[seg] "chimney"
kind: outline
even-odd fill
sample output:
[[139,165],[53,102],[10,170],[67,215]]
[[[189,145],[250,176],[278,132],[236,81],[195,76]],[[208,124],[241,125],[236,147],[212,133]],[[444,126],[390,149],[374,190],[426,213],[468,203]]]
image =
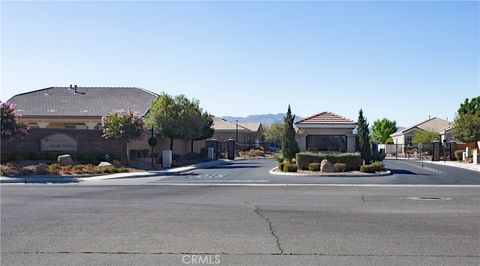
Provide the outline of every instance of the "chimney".
[[71,83],[70,85],[70,89],[72,90],[73,89],[73,85]]
[[77,93],[77,85],[74,85],[74,92]]
[[431,119],[431,116],[429,114],[429,119]]

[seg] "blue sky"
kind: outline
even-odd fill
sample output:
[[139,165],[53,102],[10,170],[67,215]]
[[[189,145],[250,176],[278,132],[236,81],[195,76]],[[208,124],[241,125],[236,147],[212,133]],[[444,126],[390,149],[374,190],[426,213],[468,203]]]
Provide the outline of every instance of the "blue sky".
[[306,116],[323,111],[331,111],[353,119],[357,117],[359,108],[363,108],[369,121],[383,117],[397,120],[399,125],[407,126],[432,116],[452,119],[461,100],[480,95],[480,2],[191,2],[1,2],[1,99],[5,100],[16,94],[45,87],[75,84],[82,86],[137,86],[159,93],[180,94],[199,99],[203,108],[216,115],[243,115],[285,112],[289,103],[296,114]]

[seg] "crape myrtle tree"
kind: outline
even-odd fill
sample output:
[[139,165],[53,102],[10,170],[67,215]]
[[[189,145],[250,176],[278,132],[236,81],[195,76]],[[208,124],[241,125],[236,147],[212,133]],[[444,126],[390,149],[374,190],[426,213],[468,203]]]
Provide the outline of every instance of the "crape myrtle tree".
[[299,151],[298,144],[295,137],[295,130],[293,126],[295,117],[295,115],[292,115],[291,109],[289,104],[288,110],[284,119],[284,125],[283,132],[281,140],[281,152],[283,157],[287,162],[291,162],[292,160]]
[[0,102],[1,118],[1,139],[7,138],[9,139],[15,136],[22,136],[28,134],[28,128],[26,124],[19,121],[20,115],[16,111],[16,105],[8,102]]
[[[136,111],[129,110],[127,111],[118,111],[110,113],[102,117],[103,137],[107,139],[119,139],[124,141],[128,143],[135,140],[142,139],[146,131],[145,124],[143,117]],[[127,163],[129,160],[127,151],[127,153]]]
[[363,160],[364,164],[368,164],[371,162],[372,158],[372,152],[370,142],[370,138],[369,125],[366,118],[364,116],[363,111],[361,108],[359,112],[358,123],[358,127],[357,136],[358,134],[357,149],[361,155],[361,159]]
[[397,126],[396,121],[391,121],[386,118],[375,120],[372,127],[372,140],[377,143],[385,144],[389,144],[393,143],[393,139],[389,136],[397,131]]

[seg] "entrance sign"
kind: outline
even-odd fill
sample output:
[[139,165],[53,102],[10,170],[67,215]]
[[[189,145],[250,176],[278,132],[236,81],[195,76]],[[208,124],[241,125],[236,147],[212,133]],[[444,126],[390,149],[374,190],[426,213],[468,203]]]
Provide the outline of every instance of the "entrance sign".
[[41,139],[41,151],[77,151],[77,141],[69,136],[64,134],[53,134],[48,136]]

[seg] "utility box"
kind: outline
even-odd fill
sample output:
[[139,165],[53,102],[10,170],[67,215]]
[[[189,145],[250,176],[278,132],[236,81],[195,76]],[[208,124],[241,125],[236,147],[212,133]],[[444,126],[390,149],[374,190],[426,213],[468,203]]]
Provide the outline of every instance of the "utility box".
[[209,147],[208,150],[208,159],[211,160],[215,160],[216,158],[215,152],[215,148],[213,147]]
[[162,164],[164,168],[170,168],[172,165],[172,150],[164,150],[163,153],[163,159]]

